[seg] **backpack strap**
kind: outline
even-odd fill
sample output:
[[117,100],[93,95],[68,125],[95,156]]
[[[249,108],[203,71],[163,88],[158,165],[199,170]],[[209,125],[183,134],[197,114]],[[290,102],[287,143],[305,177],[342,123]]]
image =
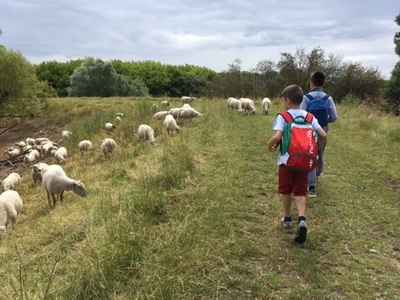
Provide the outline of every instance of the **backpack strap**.
[[293,117],[292,116],[289,112],[285,111],[280,113],[277,115],[281,115],[286,122],[288,123],[293,121]]
[[305,119],[306,122],[310,124],[312,124],[313,116],[314,118],[313,114],[309,113],[307,113]]
[[[306,97],[311,101],[315,99],[310,93],[305,94]],[[326,101],[330,96],[328,94],[324,94],[326,95],[322,98],[320,99],[324,101]]]
[[315,98],[310,94],[308,93],[304,95],[311,101]]

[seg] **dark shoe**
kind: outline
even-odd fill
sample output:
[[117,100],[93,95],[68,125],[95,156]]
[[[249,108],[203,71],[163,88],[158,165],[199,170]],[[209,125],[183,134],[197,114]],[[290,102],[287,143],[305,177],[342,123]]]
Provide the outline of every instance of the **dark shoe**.
[[298,223],[297,230],[295,237],[295,242],[299,243],[303,243],[306,241],[307,231],[307,226],[306,222],[302,220]]
[[311,198],[315,198],[317,197],[316,192],[316,190],[314,189],[310,189],[307,194],[308,197]]
[[281,221],[281,226],[285,229],[290,229],[292,226],[292,221],[290,220],[286,220],[285,222],[285,218],[282,218]]

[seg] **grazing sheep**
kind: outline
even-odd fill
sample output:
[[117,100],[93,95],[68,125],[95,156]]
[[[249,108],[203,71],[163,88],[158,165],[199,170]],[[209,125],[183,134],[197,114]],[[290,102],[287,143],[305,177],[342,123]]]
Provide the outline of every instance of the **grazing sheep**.
[[145,124],[141,124],[138,128],[138,139],[141,141],[150,141],[151,144],[155,144],[156,142],[154,136],[154,131],[150,126]]
[[270,106],[271,106],[271,101],[268,97],[264,97],[266,98],[263,98],[262,103],[263,114],[266,115],[268,114]]
[[228,108],[229,108],[237,112],[238,113],[242,113],[243,111],[241,103],[241,101],[235,98],[232,98],[232,97],[227,100],[227,104]]
[[12,172],[14,173],[11,173],[2,181],[1,186],[2,191],[13,190],[15,190],[18,185],[19,185],[21,181],[21,177],[18,173]]
[[14,143],[14,145],[18,146],[21,150],[25,147],[26,147],[26,143],[23,141],[18,142]]
[[115,123],[121,124],[122,122],[122,120],[120,116],[117,116],[115,119]]
[[93,145],[91,141],[87,140],[83,140],[79,142],[78,147],[81,153],[82,156],[84,152],[89,150],[93,149]]
[[36,145],[35,140],[36,139],[30,138],[26,138],[26,144],[31,146],[35,146]]
[[169,111],[158,111],[160,112],[156,112],[153,116],[153,119],[158,120],[162,120],[166,117],[165,116],[169,114]]
[[49,139],[44,137],[40,138],[36,138],[35,140],[35,144],[38,145],[42,144],[44,142],[49,141]]
[[64,138],[68,138],[71,134],[72,136],[72,132],[65,130],[62,131],[62,137]]
[[174,132],[175,131],[179,132],[180,130],[179,126],[177,125],[176,121],[172,115],[169,114],[165,116],[165,121],[164,119],[163,125],[167,130],[168,134],[170,134]]
[[31,175],[34,184],[41,183],[42,181],[43,174],[44,174],[48,166],[48,164],[44,163],[38,163],[32,166]]
[[52,155],[52,150],[56,150],[58,149],[57,144],[49,140],[43,141],[43,144],[38,145],[38,146],[41,151],[42,156],[44,157],[48,157]]
[[191,108],[190,104],[186,103],[182,105],[182,108]]
[[40,159],[41,155],[38,150],[34,149],[32,149],[29,153],[25,155],[23,159],[24,163],[28,166],[30,165],[37,160]]
[[5,153],[11,158],[20,154],[21,150],[16,148],[10,147],[8,147],[6,151],[3,152]]
[[179,117],[179,112],[185,108],[173,108],[169,110],[169,114],[170,114],[176,119],[180,118]]
[[169,100],[165,100],[161,102],[161,105],[164,107],[169,107],[170,105],[170,101]]
[[117,116],[122,117],[123,115],[123,113],[122,112],[118,112],[117,115]]
[[43,176],[42,181],[42,187],[46,190],[49,206],[55,208],[58,198],[62,203],[63,197],[63,193],[68,190],[72,191],[82,197],[86,195],[85,187],[82,181],[69,178],[66,174],[62,167],[58,165],[49,165],[46,171]]
[[241,102],[242,107],[245,112],[245,113],[250,114],[255,114],[256,110],[254,106],[254,101],[248,98],[243,98],[239,99]]
[[54,155],[55,160],[59,163],[61,164],[66,162],[67,154],[67,149],[64,147],[59,147],[56,151]]
[[106,123],[105,126],[106,131],[111,132],[117,127],[113,124],[111,123]]
[[11,222],[13,228],[15,228],[17,216],[22,213],[23,203],[17,191],[8,190],[3,192],[0,196],[0,239],[4,239],[8,225]]
[[196,100],[196,97],[182,96],[181,98],[181,102],[184,103],[189,103]]
[[101,148],[101,149],[105,157],[106,157],[115,150],[116,146],[116,142],[111,138],[106,138],[102,141]]
[[192,108],[185,108],[180,111],[179,112],[179,118],[183,119],[181,120],[188,119],[191,121],[194,117],[202,117],[203,115],[199,112]]

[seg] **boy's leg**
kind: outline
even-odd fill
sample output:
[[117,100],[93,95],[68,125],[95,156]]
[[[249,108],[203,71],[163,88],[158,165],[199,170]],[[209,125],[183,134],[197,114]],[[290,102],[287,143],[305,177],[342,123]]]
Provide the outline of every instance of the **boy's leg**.
[[293,192],[295,196],[296,203],[298,214],[298,220],[297,229],[295,237],[295,242],[304,243],[306,239],[307,234],[306,213],[306,199],[307,187],[308,175],[299,173],[296,174],[295,183],[293,188]]
[[282,202],[284,210],[284,217],[281,221],[282,228],[288,229],[292,227],[291,210],[290,211],[291,205],[291,196],[293,185],[293,172],[284,166],[280,164],[278,172],[278,190],[282,197]]

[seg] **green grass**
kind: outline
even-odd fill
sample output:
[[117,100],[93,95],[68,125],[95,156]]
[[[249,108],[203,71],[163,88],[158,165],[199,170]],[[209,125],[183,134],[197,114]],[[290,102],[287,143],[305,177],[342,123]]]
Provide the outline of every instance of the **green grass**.
[[[161,123],[152,119],[152,105],[157,99],[95,99],[52,99],[41,117],[58,126],[69,127],[74,135],[63,143],[70,153],[64,168],[70,177],[83,180],[88,191],[87,197],[81,198],[71,192],[66,192],[64,201],[53,210],[48,207],[45,191],[39,186],[35,187],[27,174],[18,190],[24,202],[24,213],[19,217],[17,227],[0,243],[0,299],[395,299],[400,298],[400,270],[399,195],[400,187],[398,118],[383,114],[363,106],[338,106],[339,120],[331,125],[325,157],[326,161],[324,172],[318,182],[318,197],[307,202],[308,239],[304,246],[293,243],[294,231],[284,232],[279,223],[283,210],[277,190],[277,176],[276,153],[267,152],[266,142],[273,133],[271,128],[275,116],[282,108],[280,101],[275,99],[268,117],[261,114],[261,100],[257,102],[257,114],[253,116],[238,116],[227,110],[225,100],[198,99],[192,106],[205,115],[181,125],[181,133],[168,136]],[[108,135],[103,129],[104,123],[114,119],[118,111],[124,112],[123,122],[112,135],[118,145],[110,160],[105,159],[100,150],[100,141]],[[157,145],[138,143],[135,130],[142,122],[151,125],[155,129]],[[95,147],[92,154],[81,156],[76,145],[82,139],[91,139]],[[171,107],[181,106],[176,99]]]

